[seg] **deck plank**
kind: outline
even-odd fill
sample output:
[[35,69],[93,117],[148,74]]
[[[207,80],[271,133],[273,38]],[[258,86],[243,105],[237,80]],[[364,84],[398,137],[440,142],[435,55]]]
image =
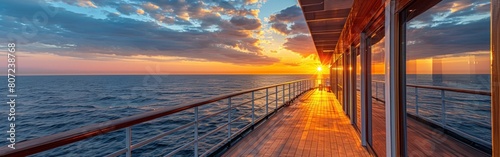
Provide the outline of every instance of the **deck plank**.
[[316,90],[307,93],[303,95],[291,105],[285,108],[253,131],[224,154],[223,156],[321,156],[371,156],[365,148],[361,146],[359,136],[347,117],[343,113],[340,105],[332,93]]

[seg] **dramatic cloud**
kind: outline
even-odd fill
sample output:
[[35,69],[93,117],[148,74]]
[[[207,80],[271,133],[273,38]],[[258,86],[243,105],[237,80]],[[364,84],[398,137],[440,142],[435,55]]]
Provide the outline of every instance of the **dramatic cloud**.
[[253,4],[258,2],[260,0],[245,0],[245,4]]
[[286,44],[285,42],[283,46],[287,49],[297,53],[304,57],[306,57],[313,54],[316,54],[316,52],[313,41],[311,37],[307,35],[295,35],[297,36],[290,37],[286,39]]
[[147,2],[145,3],[141,6],[145,9],[144,10],[150,11],[154,11],[159,9],[159,6],[156,5],[150,2]]
[[138,10],[131,5],[127,4],[123,4],[121,5],[116,9],[121,13],[127,15],[129,15],[136,12]]
[[286,41],[283,45],[284,48],[290,50],[299,54],[304,57],[306,57],[312,54],[316,54],[316,50],[314,46],[314,43],[309,33],[309,31],[301,9],[297,6],[293,5],[272,15],[268,18],[271,25],[271,29],[283,35],[287,36]]
[[269,23],[271,24],[271,28],[276,31],[285,35],[302,34],[308,34],[309,32],[307,25],[303,16],[302,10],[298,6],[294,5],[292,6],[287,8],[283,10],[282,10],[276,14],[271,15],[269,18]]
[[251,30],[260,29],[261,25],[260,21],[257,19],[251,19],[244,17],[236,16],[232,18],[231,18],[230,22],[234,25],[242,28],[246,30]]
[[73,0],[62,0],[65,2],[69,4],[75,4],[82,7],[89,7],[96,8],[97,6],[90,0],[75,0],[77,1]]
[[[262,48],[258,45],[259,40],[253,36],[260,32],[261,22],[254,16],[255,12],[246,5],[249,1],[228,2],[215,0],[211,2],[207,2],[188,0],[178,0],[153,2],[107,1],[80,1],[84,4],[93,4],[97,9],[106,8],[114,8],[119,14],[108,9],[101,10],[98,16],[103,16],[108,18],[96,18],[96,14],[83,14],[67,8],[57,8],[58,12],[54,16],[50,15],[45,19],[41,17],[32,21],[33,16],[45,10],[39,5],[39,1],[45,6],[58,6],[51,3],[46,4],[45,1],[27,0],[29,1],[9,1],[0,6],[2,23],[0,23],[0,44],[16,39],[19,44],[24,44],[23,50],[34,53],[52,53],[60,55],[79,56],[91,56],[95,54],[107,54],[119,56],[132,56],[136,55],[155,56],[172,56],[190,58],[194,60],[202,60],[241,64],[273,64],[280,60],[262,55]],[[62,0],[62,2],[77,6],[83,6],[78,2]],[[210,10],[224,3],[225,10]],[[139,18],[128,16],[122,15],[133,15],[140,16]]]
[[490,17],[489,9],[483,9],[490,7],[488,0],[476,1],[465,0],[463,1],[451,1],[447,0],[440,3],[434,7],[410,21],[407,33],[407,59],[415,59],[449,55],[453,55],[483,51],[489,51],[490,43],[489,44]]

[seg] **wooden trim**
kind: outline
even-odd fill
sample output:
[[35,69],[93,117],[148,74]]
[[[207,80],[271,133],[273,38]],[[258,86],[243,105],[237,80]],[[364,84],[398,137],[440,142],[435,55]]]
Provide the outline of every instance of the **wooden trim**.
[[407,6],[413,1],[415,0],[397,0],[396,6],[396,10],[394,11],[399,12],[402,10]]
[[[348,50],[351,45],[357,45],[360,40],[359,34],[365,30],[366,26],[370,25],[370,21],[377,19],[377,13],[383,13],[379,15],[383,15],[384,5],[384,0],[370,0],[360,1],[356,0],[353,2],[353,6],[344,26],[335,50],[338,53],[345,53],[345,50]],[[383,25],[383,21],[379,24]]]
[[492,127],[492,157],[500,157],[500,51],[499,47],[500,45],[500,32],[498,28],[500,28],[500,0],[491,0],[491,27],[490,25],[491,33],[491,61],[492,65],[491,70],[491,113],[492,117],[491,121]]

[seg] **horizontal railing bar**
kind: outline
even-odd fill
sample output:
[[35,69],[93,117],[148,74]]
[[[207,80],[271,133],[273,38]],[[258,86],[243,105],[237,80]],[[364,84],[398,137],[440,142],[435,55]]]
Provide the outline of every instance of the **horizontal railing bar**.
[[162,117],[190,109],[196,107],[204,105],[221,100],[240,95],[250,93],[254,91],[262,90],[268,88],[280,87],[280,86],[302,81],[309,79],[304,79],[302,80],[292,81],[284,83],[250,89],[242,91],[213,97],[206,99],[174,106],[160,108],[156,110],[118,119],[96,124],[86,126],[55,134],[21,142],[16,144],[16,149],[12,149],[6,146],[0,147],[0,156],[26,156],[75,142],[99,135],[118,130],[124,128]]
[[126,148],[119,150],[106,156],[107,157],[114,157],[118,156],[127,152],[127,148]]
[[485,91],[473,90],[461,89],[445,87],[429,86],[423,85],[419,85],[407,84],[407,86],[412,87],[428,89],[441,90],[454,92],[463,93],[473,94],[480,95],[491,96],[491,92]]
[[[247,124],[247,125],[238,131],[229,138],[227,138],[223,140],[214,146],[212,147],[204,153],[200,157],[207,156],[214,151],[214,150],[219,148],[220,146],[225,144],[235,136],[241,133],[241,131],[243,131],[247,128],[248,128],[253,124]],[[270,115],[268,113],[268,115],[260,117],[260,118],[256,120],[259,121],[265,118],[267,118],[265,117]],[[240,116],[234,120],[239,119],[245,116],[246,115],[242,116]],[[276,100],[269,102],[270,104],[276,101]],[[275,94],[274,92],[273,94]]]
[[207,156],[211,153],[216,149],[218,149],[221,145],[225,144],[230,140],[232,139],[229,138],[227,138],[223,140],[214,146],[212,147],[204,153],[201,155],[199,156],[202,157]]
[[273,104],[275,104],[273,103],[277,101],[278,100],[273,100],[268,102],[269,106],[270,107],[275,106],[270,104]]
[[250,112],[248,113],[247,113],[243,115],[242,115],[239,117],[231,120],[234,122],[236,120],[238,120],[242,118],[251,114],[251,112]]
[[[465,89],[461,89],[446,87],[433,86],[421,85],[407,84],[407,86],[412,87],[427,89],[443,90],[448,91],[462,93],[474,94],[479,95],[491,96],[491,92],[489,91],[471,90]],[[371,82],[386,83],[383,81],[373,81]]]
[[372,80],[372,82],[382,83],[386,83],[384,81],[374,80]]
[[165,157],[170,156],[172,156],[182,150],[189,146],[194,144],[196,141],[194,140],[192,141],[191,141],[180,147],[172,151],[166,155],[165,156]]
[[[239,107],[241,106],[252,102],[252,100],[248,100],[248,101],[242,103],[232,107],[232,108]],[[265,98],[265,96],[262,97],[256,98],[255,97],[254,101],[257,100],[259,100]],[[249,99],[251,99],[250,97]]]
[[[132,150],[134,149],[150,143],[158,139],[168,135],[176,131],[181,130],[188,127],[193,125],[196,122],[192,122],[180,127],[179,127],[173,130],[166,132],[142,142],[132,146]],[[205,138],[209,135],[213,134],[214,132],[219,131],[224,128],[227,127],[228,124],[227,123],[222,126],[218,128],[217,129],[205,134],[205,136],[199,137],[199,139],[198,141]],[[230,109],[226,109],[221,111],[220,111],[205,117],[199,119],[198,122],[201,121],[205,120],[212,117],[228,111],[230,110]],[[251,102],[251,101],[234,106],[232,106],[231,109],[244,105],[245,104]],[[246,114],[232,120],[237,120],[249,115],[251,113],[248,113]],[[255,100],[266,97],[264,96],[256,99]],[[265,117],[262,117],[258,120],[260,120]],[[270,103],[277,101],[275,100]],[[126,153],[126,148],[125,151]]]
[[202,136],[199,137],[198,140],[199,141],[218,131],[220,131],[222,129],[227,129],[227,125],[228,125],[226,122],[225,124],[211,131],[206,133]]
[[[228,112],[230,109],[225,108],[227,109],[222,110],[210,115],[208,115],[199,119],[198,118],[198,122],[205,120],[218,115],[225,112]],[[231,110],[235,108],[231,107]]]
[[[205,138],[210,135],[216,132],[221,130],[222,129],[226,128],[228,124],[227,123],[217,128],[216,129],[206,133],[202,136],[198,138],[198,141]],[[197,141],[195,140],[192,141],[181,147],[180,147],[177,149],[166,155],[166,156],[170,156],[178,152],[190,145],[191,145],[195,142]],[[251,114],[252,113],[248,113],[246,114],[245,114],[235,119],[233,119],[233,121],[236,120],[240,119]],[[233,135],[237,135],[239,133],[237,132]],[[242,130],[246,127],[244,127],[240,130]],[[249,124],[246,126],[250,125],[252,124]],[[170,153],[171,155],[169,155]]]
[[156,140],[164,137],[168,135],[178,131],[186,128],[191,126],[195,124],[195,122],[191,122],[176,128],[163,133],[154,137],[138,143],[134,145],[131,146],[132,151],[133,150],[137,148],[141,147],[152,142]]
[[448,100],[450,99],[444,101],[454,104],[465,105],[470,106],[468,105],[474,106],[478,106],[485,107],[483,105],[474,103],[463,103],[457,100]]

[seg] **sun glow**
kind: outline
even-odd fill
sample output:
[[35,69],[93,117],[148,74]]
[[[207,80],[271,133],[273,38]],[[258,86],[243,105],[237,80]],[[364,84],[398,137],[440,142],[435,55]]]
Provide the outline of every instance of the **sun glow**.
[[321,72],[322,71],[322,67],[320,66],[318,66],[317,69],[318,72]]

